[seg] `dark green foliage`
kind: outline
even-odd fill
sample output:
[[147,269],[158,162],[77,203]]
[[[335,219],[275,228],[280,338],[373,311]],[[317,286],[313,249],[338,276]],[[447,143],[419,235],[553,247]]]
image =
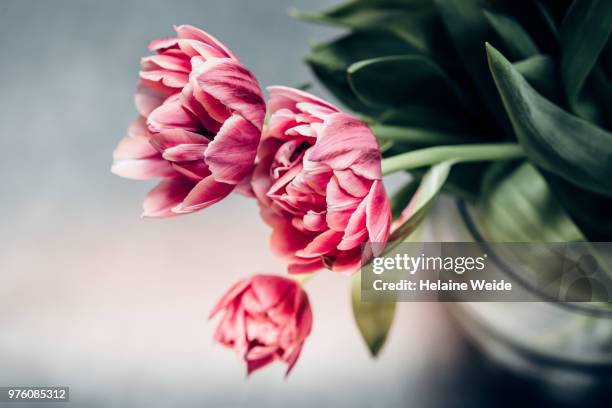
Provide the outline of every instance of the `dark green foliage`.
[[[547,0],[525,1],[501,0],[353,0],[327,11],[300,15],[312,21],[345,27],[349,33],[338,40],[315,47],[307,60],[320,80],[349,108],[368,118],[374,129],[395,137],[406,137],[405,141],[395,140],[385,156],[434,145],[505,141],[521,143],[529,161],[513,165],[456,164],[449,174],[445,190],[476,201],[488,219],[487,223],[494,237],[513,240],[575,239],[582,236],[592,240],[612,240],[612,140],[610,110],[612,106],[612,46],[609,38],[612,25],[612,2],[608,0]],[[447,140],[454,135],[457,142]]]

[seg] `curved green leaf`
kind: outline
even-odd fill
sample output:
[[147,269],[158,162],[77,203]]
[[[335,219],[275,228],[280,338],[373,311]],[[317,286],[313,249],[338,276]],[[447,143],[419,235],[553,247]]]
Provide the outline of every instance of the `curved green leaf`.
[[537,93],[505,58],[487,43],[490,68],[518,139],[525,149],[528,157],[532,163],[561,177],[580,187],[612,197],[612,134],[564,111],[560,108]]
[[510,16],[485,10],[483,12],[486,19],[503,42],[504,47],[509,53],[513,60],[523,59],[539,54],[538,48],[529,35],[517,20]]
[[513,163],[497,163],[491,166],[486,175],[481,189],[482,193],[477,204],[478,221],[487,241],[496,242],[565,242],[585,239],[580,231],[567,215],[554,196],[545,180],[531,164],[525,162],[521,164]]
[[352,33],[334,41],[316,46],[306,58],[306,60],[318,78],[343,104],[356,111],[369,115],[375,115],[381,111],[362,103],[354,94],[348,82],[347,70],[350,65],[358,61],[388,55],[404,54],[411,51],[412,47],[392,34],[386,33]]
[[587,77],[595,65],[599,56],[607,41],[612,27],[612,2],[608,0],[574,0],[562,23],[560,31],[561,55],[561,75],[569,103],[575,112],[579,111],[578,98]]
[[389,243],[385,249],[385,252],[390,250],[416,230],[431,206],[439,194],[448,177],[451,168],[455,162],[454,160],[448,160],[432,166],[422,178],[417,189],[406,207],[401,213],[398,220],[396,221],[399,225],[392,233],[389,239]]
[[[444,25],[458,53],[460,59],[475,85],[486,102],[485,109],[489,110],[506,135],[511,135],[511,128],[507,117],[504,113],[494,83],[486,66],[486,53],[482,47],[486,42],[494,39],[494,34],[482,11],[482,3],[478,0],[434,0]],[[487,121],[487,116],[483,115],[479,118],[481,122]]]
[[353,278],[352,282],[351,295],[353,314],[359,330],[372,356],[376,357],[385,343],[394,318],[396,306],[396,302],[361,302],[361,273],[356,273]]
[[382,57],[360,61],[353,64],[348,68],[349,83],[356,94],[367,104],[383,107],[392,107],[406,105],[413,103],[418,104],[423,103],[441,109],[443,105],[448,111],[461,111],[461,107],[469,109],[471,104],[465,99],[464,94],[436,63],[427,57],[416,55],[399,55]]
[[430,54],[440,46],[440,25],[435,8],[431,2],[427,0],[410,1],[398,0],[383,0],[373,1],[353,0],[322,12],[311,12],[292,11],[293,15],[303,19],[320,23],[340,26],[363,31],[381,30],[393,32],[417,50],[425,54]]
[[543,55],[536,55],[521,61],[515,62],[514,66],[519,73],[540,93],[547,98],[554,101],[560,101],[562,96],[559,91],[559,84],[556,66],[555,62],[551,57]]

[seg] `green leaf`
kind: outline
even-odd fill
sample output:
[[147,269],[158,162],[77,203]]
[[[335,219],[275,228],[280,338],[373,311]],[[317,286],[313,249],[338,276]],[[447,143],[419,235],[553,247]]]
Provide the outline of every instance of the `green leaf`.
[[376,357],[385,343],[394,318],[396,306],[396,302],[361,302],[361,273],[357,273],[353,276],[351,293],[353,314],[359,330],[372,356]]
[[[511,128],[507,117],[504,113],[494,83],[486,66],[486,53],[483,45],[494,38],[494,33],[483,15],[481,2],[477,0],[434,0],[442,20],[464,66],[486,103],[484,109],[489,110],[505,134],[511,135]],[[488,121],[486,115],[482,115],[479,121],[484,122]]]
[[400,216],[400,225],[391,235],[387,246],[385,252],[389,251],[413,232],[414,232],[439,194],[444,184],[455,161],[453,160],[447,160],[431,167],[421,180],[418,188],[410,200],[409,204]]
[[414,195],[418,188],[421,183],[422,177],[414,177],[407,182],[396,192],[391,195],[390,201],[390,205],[392,213],[392,218],[397,219],[401,213],[406,207]]
[[367,105],[360,101],[354,94],[349,84],[347,76],[347,70],[350,65],[358,61],[388,55],[404,54],[411,51],[412,47],[392,34],[380,32],[370,32],[366,33],[353,33],[329,43],[316,46],[307,57],[306,60],[318,78],[340,101],[353,110],[369,115],[377,115],[381,110]]
[[564,180],[551,174],[544,173],[545,178],[561,205],[590,242],[608,242],[612,241],[612,217],[610,217],[610,210],[612,207],[612,198],[603,196],[583,190]]
[[492,164],[489,162],[484,162],[464,163],[458,162],[453,168],[442,190],[468,202],[475,202],[479,196],[482,179],[487,169]]
[[565,179],[582,188],[608,196],[612,196],[612,134],[564,111],[560,108],[537,93],[505,58],[496,50],[487,44],[490,68],[518,139],[532,163]]
[[579,241],[584,240],[584,236],[568,216],[551,191],[545,180],[531,164],[525,162],[521,164],[508,162],[506,163],[495,163],[487,172],[481,189],[482,193],[477,205],[477,219],[487,241],[496,242],[554,242]]
[[551,57],[543,55],[536,55],[513,64],[516,69],[528,82],[536,90],[548,99],[554,101],[560,101],[562,96],[559,92],[559,83],[556,66],[554,61]]
[[546,26],[554,37],[557,38],[558,36],[558,30],[556,22],[554,18],[544,4],[540,1],[536,1],[536,6],[546,25]]
[[348,67],[349,82],[356,95],[366,103],[374,106],[385,107],[395,107],[412,104],[424,104],[434,107],[439,110],[443,109],[449,112],[465,113],[461,108],[470,109],[471,106],[459,88],[434,61],[427,57],[416,55],[399,55],[382,57],[359,61]]
[[387,0],[370,1],[354,0],[340,5],[326,11],[313,13],[297,11],[292,13],[299,18],[320,23],[335,25],[362,31],[381,30],[393,32],[421,53],[430,54],[439,42],[440,24],[433,6],[430,1],[424,0],[415,1]]
[[513,60],[524,59],[539,54],[538,48],[529,35],[517,20],[510,16],[485,10],[483,12],[486,19],[502,41],[505,48]]
[[595,65],[599,56],[607,41],[612,27],[612,2],[608,0],[574,0],[562,23],[560,31],[561,55],[561,76],[564,84],[567,97],[570,105],[577,114],[580,110],[579,103],[579,95],[588,76]]

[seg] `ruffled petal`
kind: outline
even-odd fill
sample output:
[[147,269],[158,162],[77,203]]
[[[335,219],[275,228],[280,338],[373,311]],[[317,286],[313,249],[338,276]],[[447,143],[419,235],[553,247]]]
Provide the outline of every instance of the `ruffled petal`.
[[281,109],[288,109],[296,112],[296,105],[299,103],[307,102],[330,110],[336,112],[340,111],[337,108],[322,99],[303,91],[285,86],[270,86],[267,88],[270,95],[268,106],[269,110],[273,113]]
[[166,88],[157,86],[153,87],[146,81],[140,80],[134,98],[134,103],[139,114],[146,117],[154,110],[158,107],[174,92]]
[[203,209],[219,201],[229,195],[233,189],[234,186],[229,184],[219,182],[211,175],[198,182],[191,190],[181,203],[172,208],[172,211],[178,214],[188,213]]
[[241,116],[235,114],[227,120],[226,120],[212,142],[208,146],[205,153],[205,161],[216,180],[222,182],[230,184],[237,184],[243,179],[252,171],[260,138],[260,131],[247,120]]
[[308,258],[321,256],[334,251],[344,235],[340,232],[329,230],[318,235],[302,250],[296,252],[297,256]]
[[[366,223],[370,242],[375,243],[386,243],[389,239],[391,220],[391,213],[390,204],[383,185],[381,181],[377,180],[373,184],[370,192],[365,201],[367,202],[366,213]],[[382,250],[381,245],[374,245],[375,249],[375,256]]]
[[196,132],[201,130],[202,126],[197,117],[187,110],[183,106],[177,98],[176,100],[164,103],[153,111],[148,117],[147,124],[151,132],[160,132],[171,129],[181,129]]
[[236,60],[230,59],[212,59],[194,65],[194,61],[191,75],[202,90],[216,99],[233,111],[238,113],[253,124],[258,130],[262,129],[266,108],[258,83],[252,73]]
[[136,180],[145,180],[163,177],[170,177],[176,174],[171,165],[165,160],[160,157],[158,158],[132,159],[124,159],[115,161],[111,168],[111,172],[119,176]]
[[201,145],[205,147],[209,142],[208,139],[199,134],[181,129],[171,129],[152,135],[150,142],[155,149],[161,153],[163,153],[168,149],[181,145]]
[[255,295],[262,309],[261,311],[264,311],[277,305],[291,290],[295,290],[296,286],[296,282],[294,280],[272,275],[258,275],[252,280],[251,288]]
[[342,113],[335,113],[326,119],[321,133],[312,149],[308,151],[306,159],[310,161],[323,163],[335,170],[343,170],[350,169],[356,174],[371,180],[382,179],[380,149],[370,129],[361,121],[349,115]]
[[221,42],[217,39],[211,35],[193,26],[189,25],[180,25],[174,27],[177,34],[181,39],[191,39],[200,41],[220,51],[228,57],[236,59],[235,55]]
[[194,185],[192,181],[179,177],[174,178],[168,178],[163,180],[154,188],[147,195],[143,203],[143,217],[152,218],[163,218],[178,215],[170,210],[181,202],[189,192]]
[[233,285],[219,300],[215,305],[209,314],[209,319],[216,315],[220,310],[224,309],[233,301],[243,292],[248,288],[252,281],[253,277],[248,277],[250,278],[243,279]]

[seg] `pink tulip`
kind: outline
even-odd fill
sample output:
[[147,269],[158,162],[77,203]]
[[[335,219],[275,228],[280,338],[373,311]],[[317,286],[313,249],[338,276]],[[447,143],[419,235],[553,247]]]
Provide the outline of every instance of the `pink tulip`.
[[325,266],[340,272],[353,273],[361,266],[362,244],[377,243],[371,247],[381,249],[388,240],[391,220],[390,205],[382,183],[380,149],[372,133],[364,123],[352,116],[341,112],[334,106],[310,94],[291,88],[276,86],[269,88],[270,96],[269,107],[270,117],[259,151],[259,160],[252,177],[252,189],[260,204],[262,216],[273,229],[271,240],[273,251],[287,261],[289,273],[303,273],[315,271]]
[[280,360],[288,364],[287,375],[291,371],[298,358],[305,340],[311,331],[312,321],[312,314],[307,295],[298,283],[291,279],[272,275],[256,275],[240,281],[230,288],[211,311],[210,318],[223,311],[223,315],[215,332],[214,339],[222,345],[234,349],[247,365],[247,374],[265,366],[276,360]]
[[166,217],[202,209],[226,197],[249,176],[253,168],[265,114],[265,104],[257,81],[251,72],[242,65],[230,50],[212,36],[192,26],[182,25],[175,28],[178,37],[152,41],[148,48],[157,54],[142,58],[139,87],[134,101],[141,117],[115,151],[112,171],[120,176],[136,179],[164,178],[150,193],[143,204],[145,217]]

